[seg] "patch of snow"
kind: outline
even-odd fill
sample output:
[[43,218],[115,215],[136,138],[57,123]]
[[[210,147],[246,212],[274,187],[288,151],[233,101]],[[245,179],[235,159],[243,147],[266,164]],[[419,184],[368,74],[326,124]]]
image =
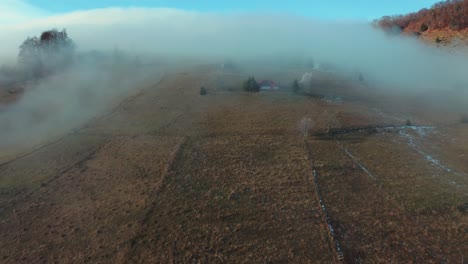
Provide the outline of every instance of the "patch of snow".
[[434,132],[434,127],[430,126],[405,126],[402,128],[406,129],[410,129],[416,132],[419,136],[424,137],[430,133]]
[[343,103],[343,99],[341,97],[337,96],[324,96],[321,100],[327,102],[327,103],[331,103],[342,104]]
[[[412,135],[405,130],[401,130],[399,133],[400,136],[406,140],[408,144],[412,149],[418,153],[434,166],[448,173],[450,173],[459,177],[465,177],[462,173],[457,172],[441,162],[432,155],[429,154],[420,149],[420,148],[417,144],[417,139]],[[433,127],[423,127],[407,126],[403,128],[414,130],[418,136],[422,138],[426,136],[429,132],[433,132]],[[459,188],[463,187],[467,187],[466,185],[458,183],[452,180],[448,180],[449,184],[455,185]]]
[[[404,130],[399,131],[400,136],[401,136],[407,140],[409,146],[414,150],[423,156],[423,157],[434,165],[446,171],[447,172],[451,173],[452,171],[451,169],[441,163],[441,162],[431,155],[423,151],[417,146],[416,141],[412,135],[408,133]],[[412,126],[408,126],[404,128],[407,128],[416,131],[419,136],[423,137],[427,135],[427,133],[423,127],[416,127]]]

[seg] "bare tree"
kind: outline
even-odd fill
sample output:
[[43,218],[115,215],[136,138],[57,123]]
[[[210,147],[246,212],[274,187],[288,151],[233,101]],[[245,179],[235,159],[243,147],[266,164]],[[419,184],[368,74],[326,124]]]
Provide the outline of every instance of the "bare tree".
[[303,117],[305,118],[302,118],[299,124],[299,128],[298,126],[299,131],[304,138],[308,137],[309,133],[313,126],[313,121],[312,119],[308,117]]

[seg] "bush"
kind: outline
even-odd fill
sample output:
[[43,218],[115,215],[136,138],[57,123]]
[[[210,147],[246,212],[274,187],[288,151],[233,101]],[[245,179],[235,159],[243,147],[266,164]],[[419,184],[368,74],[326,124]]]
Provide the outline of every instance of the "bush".
[[408,121],[407,119],[405,125],[408,126],[412,126],[412,122],[408,119]]
[[429,29],[427,25],[423,23],[424,24],[421,24],[420,28],[420,32],[424,32],[428,30]]
[[298,80],[296,80],[298,79],[294,80],[292,87],[294,93],[298,93],[300,89],[300,86]]
[[260,91],[260,87],[258,83],[257,82],[254,77],[250,77],[244,82],[244,86],[243,87],[245,91],[250,92],[258,92]]
[[204,96],[205,95],[207,94],[207,91],[205,87],[201,87],[200,90],[200,95]]

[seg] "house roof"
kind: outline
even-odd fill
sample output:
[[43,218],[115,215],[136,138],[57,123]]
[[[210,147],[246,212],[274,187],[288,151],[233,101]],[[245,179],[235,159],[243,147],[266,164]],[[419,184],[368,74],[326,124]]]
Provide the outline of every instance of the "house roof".
[[261,86],[268,86],[275,87],[279,86],[273,81],[269,80],[262,80],[257,83]]

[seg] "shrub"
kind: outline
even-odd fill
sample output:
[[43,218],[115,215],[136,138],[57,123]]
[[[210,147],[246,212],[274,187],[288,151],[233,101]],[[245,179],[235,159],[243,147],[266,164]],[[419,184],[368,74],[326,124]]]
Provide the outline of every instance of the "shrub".
[[294,80],[292,87],[294,93],[298,93],[300,89],[300,86],[298,80],[296,80],[298,79]]
[[423,23],[424,24],[421,24],[420,28],[420,32],[424,32],[428,30],[428,26],[427,25]]
[[257,82],[254,77],[250,77],[244,82],[244,86],[243,87],[245,91],[250,92],[258,92],[260,91],[260,87],[258,83]]
[[407,119],[405,125],[408,126],[412,126],[412,122],[408,119],[408,121]]
[[204,96],[205,94],[206,96],[207,92],[206,88],[202,86],[200,89],[200,95]]

